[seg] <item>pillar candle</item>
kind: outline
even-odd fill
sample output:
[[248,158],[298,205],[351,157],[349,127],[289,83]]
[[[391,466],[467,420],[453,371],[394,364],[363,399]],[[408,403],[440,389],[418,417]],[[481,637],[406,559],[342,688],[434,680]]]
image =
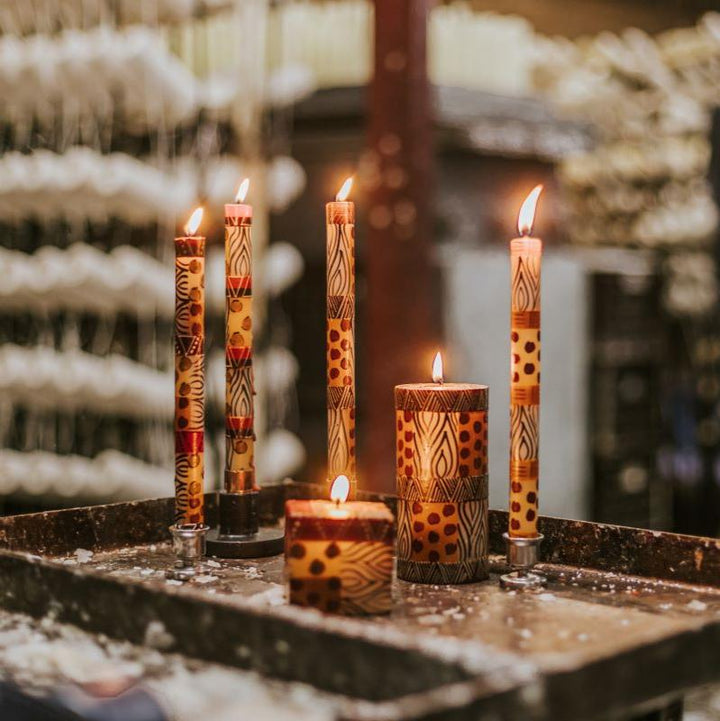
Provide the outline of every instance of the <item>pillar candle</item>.
[[343,502],[339,499],[349,493],[350,483],[346,477],[340,476],[332,486],[332,494],[339,500],[289,500],[286,504],[286,573],[288,578],[290,603],[348,615],[377,614],[390,612],[392,603],[391,588],[393,561],[393,515],[384,504],[367,502]]
[[510,245],[511,267],[511,371],[510,394],[510,452],[509,535],[516,537],[537,537],[539,464],[540,360],[540,288],[542,241],[531,235],[536,203],[543,186],[537,186],[524,202],[520,212],[518,226],[520,237],[512,240]]
[[254,458],[254,390],[252,360],[253,354],[252,313],[252,206],[243,203],[249,184],[247,178],[241,185],[234,204],[225,204],[226,317],[225,351],[226,363],[226,444],[224,490],[228,493],[256,492]]
[[488,427],[488,387],[480,385],[442,382],[441,358],[437,355],[433,374],[434,382],[400,385],[395,387],[398,517],[397,570],[399,578],[414,582],[440,584],[469,582],[488,578],[488,470],[487,449]]
[[185,228],[185,235],[174,239],[176,256],[175,277],[176,298],[175,327],[175,520],[178,525],[204,522],[203,495],[204,467],[204,411],[205,389],[204,356],[204,322],[205,308],[204,283],[205,237],[195,235],[202,218],[202,208],[197,208]]
[[354,350],[355,284],[354,236],[355,212],[354,203],[346,200],[352,181],[349,177],[334,201],[326,204],[327,254],[327,335],[326,341],[327,369],[328,457],[327,479],[328,483],[341,474],[350,480],[350,498],[354,498],[356,482],[355,429],[355,354]]

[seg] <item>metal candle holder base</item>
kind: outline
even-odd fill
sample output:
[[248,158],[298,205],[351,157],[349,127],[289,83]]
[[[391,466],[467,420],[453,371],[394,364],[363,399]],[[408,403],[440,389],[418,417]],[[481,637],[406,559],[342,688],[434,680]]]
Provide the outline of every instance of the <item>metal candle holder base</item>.
[[220,520],[218,528],[211,531],[207,540],[207,550],[209,555],[224,558],[256,558],[277,555],[284,551],[285,534],[282,528],[260,528],[258,524],[257,502],[258,490],[238,493],[221,492],[219,498],[219,514]]
[[186,581],[205,571],[201,565],[202,560],[205,555],[206,543],[206,536],[210,526],[202,524],[181,524],[179,525],[171,525],[169,529],[171,534],[173,549],[176,555],[175,567],[167,571],[166,577],[176,580]]
[[542,533],[532,538],[510,536],[507,532],[503,534],[507,547],[507,558],[508,564],[514,571],[500,577],[500,586],[505,589],[520,590],[528,590],[540,588],[546,586],[546,578],[538,573],[531,571],[538,561],[539,555],[539,547],[543,539]]

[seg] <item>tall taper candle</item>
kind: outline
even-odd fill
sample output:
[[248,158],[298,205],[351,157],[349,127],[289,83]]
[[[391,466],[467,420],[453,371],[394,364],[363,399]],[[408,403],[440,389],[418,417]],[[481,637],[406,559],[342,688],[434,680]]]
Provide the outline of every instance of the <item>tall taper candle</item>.
[[542,241],[531,236],[536,204],[543,186],[536,186],[521,206],[518,222],[519,238],[511,240],[511,372],[510,395],[510,451],[509,536],[532,538],[537,536],[539,464],[540,366],[540,292]]
[[205,237],[195,235],[202,219],[202,208],[197,208],[185,227],[185,235],[175,238],[176,265],[175,364],[175,520],[178,525],[204,523],[203,492],[204,470],[204,412],[205,390],[204,355],[204,323],[205,308],[204,287]]
[[239,188],[235,203],[225,205],[226,312],[226,455],[224,489],[227,493],[257,492],[255,481],[254,450],[254,390],[252,360],[253,354],[252,313],[252,243],[251,238],[252,206],[243,203],[250,182],[246,179]]
[[326,341],[327,363],[328,457],[327,479],[328,485],[341,474],[350,480],[350,499],[354,498],[356,485],[355,426],[355,354],[354,350],[355,284],[354,236],[355,211],[354,203],[346,200],[352,184],[352,178],[347,178],[335,200],[326,205],[327,249],[327,337]]

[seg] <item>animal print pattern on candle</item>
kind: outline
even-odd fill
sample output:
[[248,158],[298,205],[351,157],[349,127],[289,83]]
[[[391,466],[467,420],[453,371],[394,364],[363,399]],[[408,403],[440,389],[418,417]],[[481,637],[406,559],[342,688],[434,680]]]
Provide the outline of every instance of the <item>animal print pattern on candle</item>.
[[329,485],[339,475],[346,475],[350,482],[350,499],[354,498],[356,482],[355,443],[355,342],[354,337],[355,299],[354,214],[350,203],[332,203],[327,206],[326,218],[327,226],[327,262],[326,275],[327,285],[326,364],[327,374],[328,446],[327,480]]
[[487,473],[487,411],[478,411],[453,413],[396,411],[397,459],[397,475],[428,480],[441,478],[478,476]]
[[204,359],[204,317],[205,309],[204,286],[204,263],[205,239],[192,237],[175,239],[176,261],[175,367],[175,521],[179,524],[204,522],[203,495],[204,471],[204,426],[205,382]]
[[226,370],[225,410],[226,418],[225,461],[225,493],[238,492],[237,474],[241,474],[244,489],[254,490],[254,385],[252,364],[253,346],[252,315],[252,217],[229,215],[225,219],[226,312],[225,319]]
[[[511,242],[511,318],[510,459],[509,535],[521,537],[537,537],[538,493],[538,480],[541,341],[540,320],[540,291],[541,245],[527,238],[520,238]],[[532,241],[536,247],[529,247]]]
[[324,611],[340,613],[346,615],[381,614],[391,611],[391,581],[393,566],[392,544],[385,542],[330,540],[303,540],[290,541],[286,553],[290,600],[294,604],[314,607]]
[[[452,408],[472,406],[473,410],[449,411],[405,410],[401,405],[415,405],[418,394],[400,393],[396,390],[397,491],[398,497],[397,540],[398,576],[406,580],[425,583],[464,583],[487,578],[488,489],[487,474],[487,389],[474,390],[470,401],[456,389]],[[437,404],[431,392],[424,395],[423,403],[434,408],[449,406],[446,402]]]

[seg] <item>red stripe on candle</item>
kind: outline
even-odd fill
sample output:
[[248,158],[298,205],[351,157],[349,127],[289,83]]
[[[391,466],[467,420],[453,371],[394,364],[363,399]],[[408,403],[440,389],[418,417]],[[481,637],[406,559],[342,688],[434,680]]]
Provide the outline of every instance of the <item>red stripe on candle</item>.
[[226,416],[226,430],[231,431],[245,431],[249,430],[252,431],[253,421],[253,417],[251,416],[242,417]]
[[187,453],[194,454],[204,452],[204,431],[175,431],[175,453]]
[[237,289],[252,289],[252,276],[226,276],[226,288]]

